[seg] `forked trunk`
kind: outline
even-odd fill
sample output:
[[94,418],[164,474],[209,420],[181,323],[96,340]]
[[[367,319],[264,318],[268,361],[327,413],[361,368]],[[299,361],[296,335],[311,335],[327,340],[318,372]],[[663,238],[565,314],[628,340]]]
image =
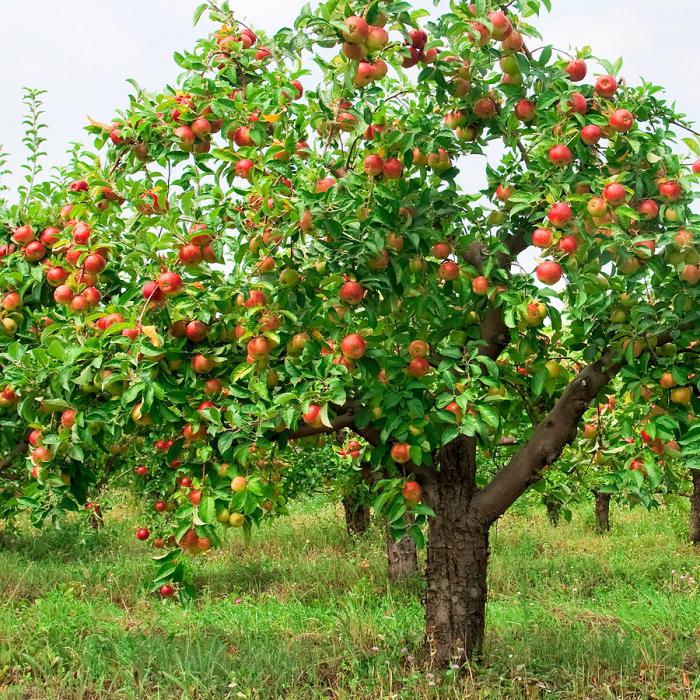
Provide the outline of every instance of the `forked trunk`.
[[691,505],[690,520],[690,530],[689,534],[690,540],[694,545],[700,543],[700,470],[693,469],[691,472],[693,487],[692,494],[690,498]]
[[596,529],[599,534],[607,533],[610,529],[610,524],[609,517],[611,494],[607,493],[595,492],[595,503]]
[[[416,573],[418,568],[417,555],[417,551],[415,543],[411,537],[406,535],[396,543],[391,535],[391,530],[387,522],[385,536],[386,542],[388,573],[388,577],[391,582],[395,582],[412,575]],[[405,518],[413,520],[408,514]]]
[[425,608],[427,641],[434,664],[440,667],[480,656],[483,644],[487,593],[488,536],[489,527],[468,516],[469,505],[476,489],[475,480],[476,469],[474,440],[461,436],[441,450],[438,455],[440,470],[439,478],[426,486],[426,500],[437,514],[430,520],[426,570],[427,588]]
[[347,531],[349,535],[357,535],[366,533],[369,526],[370,508],[360,503],[351,497],[347,496],[342,499],[344,511]]

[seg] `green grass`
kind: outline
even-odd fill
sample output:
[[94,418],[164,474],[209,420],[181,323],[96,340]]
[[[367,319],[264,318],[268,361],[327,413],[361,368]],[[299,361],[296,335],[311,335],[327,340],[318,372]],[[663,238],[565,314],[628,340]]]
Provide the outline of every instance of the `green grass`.
[[71,523],[62,531],[4,533],[0,541],[0,699],[269,698],[355,700],[361,698],[698,698],[700,690],[700,556],[684,542],[686,514],[682,502],[655,513],[620,510],[613,513],[614,532],[606,537],[595,536],[587,510],[554,530],[539,509],[522,509],[502,520],[493,533],[485,666],[462,674],[430,672],[421,651],[422,612],[420,579],[390,589],[386,581],[381,532],[377,529],[358,541],[345,536],[341,514],[324,501],[309,501],[295,515],[257,533],[248,549],[237,535],[224,550],[195,562],[200,596],[188,609],[143,593],[153,565],[133,537],[133,518],[126,507],[108,513],[106,529],[92,534]]

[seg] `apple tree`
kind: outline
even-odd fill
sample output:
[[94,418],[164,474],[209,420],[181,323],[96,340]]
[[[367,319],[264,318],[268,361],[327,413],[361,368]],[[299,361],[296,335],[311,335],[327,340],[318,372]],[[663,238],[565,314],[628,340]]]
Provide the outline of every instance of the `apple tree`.
[[[151,95],[136,86],[128,108],[109,124],[92,122],[96,150],[77,151],[60,185],[32,211],[14,209],[5,227],[17,248],[0,262],[3,290],[36,300],[32,318],[39,329],[26,347],[3,346],[3,374],[14,397],[5,410],[19,434],[30,425],[43,434],[26,459],[51,473],[70,463],[73,482],[90,478],[90,464],[114,445],[150,450],[149,477],[163,504],[156,526],[138,528],[137,538],[178,545],[163,555],[156,585],[168,597],[185,575],[183,557],[219,545],[225,526],[249,527],[284,510],[285,452],[298,440],[347,429],[368,443],[364,455],[377,473],[377,509],[387,515],[397,536],[407,529],[418,541],[427,522],[426,637],[439,666],[479,654],[483,644],[489,528],[523,493],[537,483],[576,438],[588,410],[612,391],[640,403],[651,390],[660,412],[649,425],[661,438],[697,449],[693,412],[697,410],[698,220],[690,209],[698,168],[678,155],[678,133],[692,128],[653,84],[630,85],[622,76],[622,65],[529,44],[540,37],[530,21],[548,1],[514,0],[505,11],[490,2],[452,3],[448,12],[429,15],[405,2],[333,2],[302,10],[294,26],[269,37],[239,23],[227,5],[201,5],[219,27],[189,52],[175,54],[182,72],[176,86]],[[41,259],[28,264],[26,248],[49,229]],[[484,184],[470,187],[464,180],[478,171]],[[657,351],[669,344],[680,350],[672,358]]]

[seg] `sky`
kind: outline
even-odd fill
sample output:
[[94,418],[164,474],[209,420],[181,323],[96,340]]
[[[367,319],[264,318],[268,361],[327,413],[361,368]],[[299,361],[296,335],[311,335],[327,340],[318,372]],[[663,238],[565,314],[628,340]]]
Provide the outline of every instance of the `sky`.
[[[199,0],[121,0],[117,3],[100,3],[83,0],[32,0],[31,6],[17,0],[2,0],[2,22],[0,26],[0,93],[4,98],[0,122],[0,145],[11,154],[10,165],[17,172],[25,151],[21,143],[22,87],[44,88],[45,107],[47,167],[64,163],[69,142],[86,140],[82,130],[89,117],[109,122],[117,109],[126,105],[130,87],[125,78],[134,78],[143,88],[156,90],[173,81],[180,71],[171,58],[174,51],[190,48],[197,37],[207,32],[207,23],[192,27],[192,14]],[[681,111],[700,124],[700,93],[696,76],[700,58],[696,27],[700,26],[700,0],[667,0],[662,4],[653,0],[553,0],[553,12],[532,21],[544,36],[544,41],[564,50],[589,44],[596,55],[613,60],[622,55],[625,61],[622,74],[630,82],[642,77],[665,86]],[[230,5],[243,21],[268,31],[290,24],[303,4],[302,0],[230,0]],[[13,186],[20,182],[17,173],[5,182]],[[431,7],[429,0],[420,0],[413,5]]]

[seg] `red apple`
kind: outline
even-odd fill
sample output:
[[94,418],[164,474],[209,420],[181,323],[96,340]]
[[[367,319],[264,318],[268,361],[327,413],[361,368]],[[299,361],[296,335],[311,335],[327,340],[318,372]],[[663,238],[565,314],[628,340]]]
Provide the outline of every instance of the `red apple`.
[[561,267],[558,263],[550,261],[546,261],[539,264],[536,269],[536,275],[539,281],[546,285],[552,285],[557,283],[562,277],[562,271]]

